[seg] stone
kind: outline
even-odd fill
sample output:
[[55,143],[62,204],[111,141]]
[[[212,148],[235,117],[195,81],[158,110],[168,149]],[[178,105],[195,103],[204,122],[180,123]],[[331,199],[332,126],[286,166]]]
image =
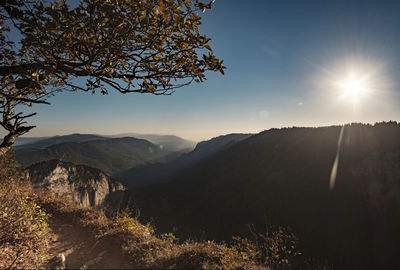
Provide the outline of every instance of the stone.
[[57,160],[52,160],[37,163],[29,167],[26,177],[32,184],[34,188],[47,188],[59,194],[67,194],[77,203],[82,206],[87,207],[107,208],[109,210],[119,210],[123,204],[127,202],[127,194],[126,189],[123,185],[100,170],[95,168],[89,167],[85,165],[77,165],[70,163]]

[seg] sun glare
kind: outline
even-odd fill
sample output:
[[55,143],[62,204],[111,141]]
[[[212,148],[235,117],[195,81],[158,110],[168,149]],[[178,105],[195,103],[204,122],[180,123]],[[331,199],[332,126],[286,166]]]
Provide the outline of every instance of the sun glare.
[[337,92],[339,100],[350,102],[354,105],[360,104],[363,99],[366,99],[375,92],[376,86],[379,83],[377,78],[373,72],[368,72],[361,69],[351,68],[346,71],[340,75],[339,71],[332,81],[333,85]]
[[357,99],[364,94],[369,90],[369,84],[365,76],[356,75],[355,73],[348,75],[348,77],[338,83],[338,85],[343,91],[345,96],[350,97],[353,99]]
[[[328,67],[321,66],[317,66],[324,74],[315,81],[319,89],[327,89],[322,93],[326,93],[325,98],[329,98],[335,105],[341,105],[357,110],[362,107],[377,103],[384,99],[389,92],[390,86],[385,69],[385,63],[381,61],[374,61],[366,57],[356,59],[350,56],[347,60],[339,59]],[[317,75],[321,76],[321,73]]]

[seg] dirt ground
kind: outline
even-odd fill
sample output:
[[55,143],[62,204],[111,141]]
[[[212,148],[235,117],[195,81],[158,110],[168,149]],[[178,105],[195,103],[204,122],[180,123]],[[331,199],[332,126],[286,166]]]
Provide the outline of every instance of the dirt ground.
[[114,269],[133,268],[128,256],[122,252],[120,243],[118,243],[112,239],[105,239],[103,238],[99,240],[95,238],[93,233],[75,223],[67,217],[59,216],[52,216],[49,220],[49,225],[52,230],[50,249],[50,256],[52,259],[47,267],[52,268],[63,268],[63,264],[61,261],[61,254],[63,254],[65,258],[65,268],[84,269]]

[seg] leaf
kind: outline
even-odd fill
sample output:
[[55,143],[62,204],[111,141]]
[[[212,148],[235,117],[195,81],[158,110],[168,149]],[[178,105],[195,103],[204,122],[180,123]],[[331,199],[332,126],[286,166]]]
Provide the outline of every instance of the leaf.
[[26,88],[26,87],[30,86],[31,82],[31,79],[19,79],[21,80],[17,80],[15,84],[15,87],[18,89]]

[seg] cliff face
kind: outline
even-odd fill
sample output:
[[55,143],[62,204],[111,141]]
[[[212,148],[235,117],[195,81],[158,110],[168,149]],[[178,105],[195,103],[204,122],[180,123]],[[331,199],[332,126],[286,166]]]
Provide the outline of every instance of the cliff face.
[[34,188],[48,188],[60,194],[66,194],[72,197],[74,201],[83,206],[87,206],[105,208],[108,210],[119,210],[123,204],[127,202],[127,195],[125,187],[120,183],[110,177],[100,170],[83,165],[75,165],[71,163],[62,162],[58,160],[52,160],[50,161],[40,162],[29,167],[26,179],[33,183]]

